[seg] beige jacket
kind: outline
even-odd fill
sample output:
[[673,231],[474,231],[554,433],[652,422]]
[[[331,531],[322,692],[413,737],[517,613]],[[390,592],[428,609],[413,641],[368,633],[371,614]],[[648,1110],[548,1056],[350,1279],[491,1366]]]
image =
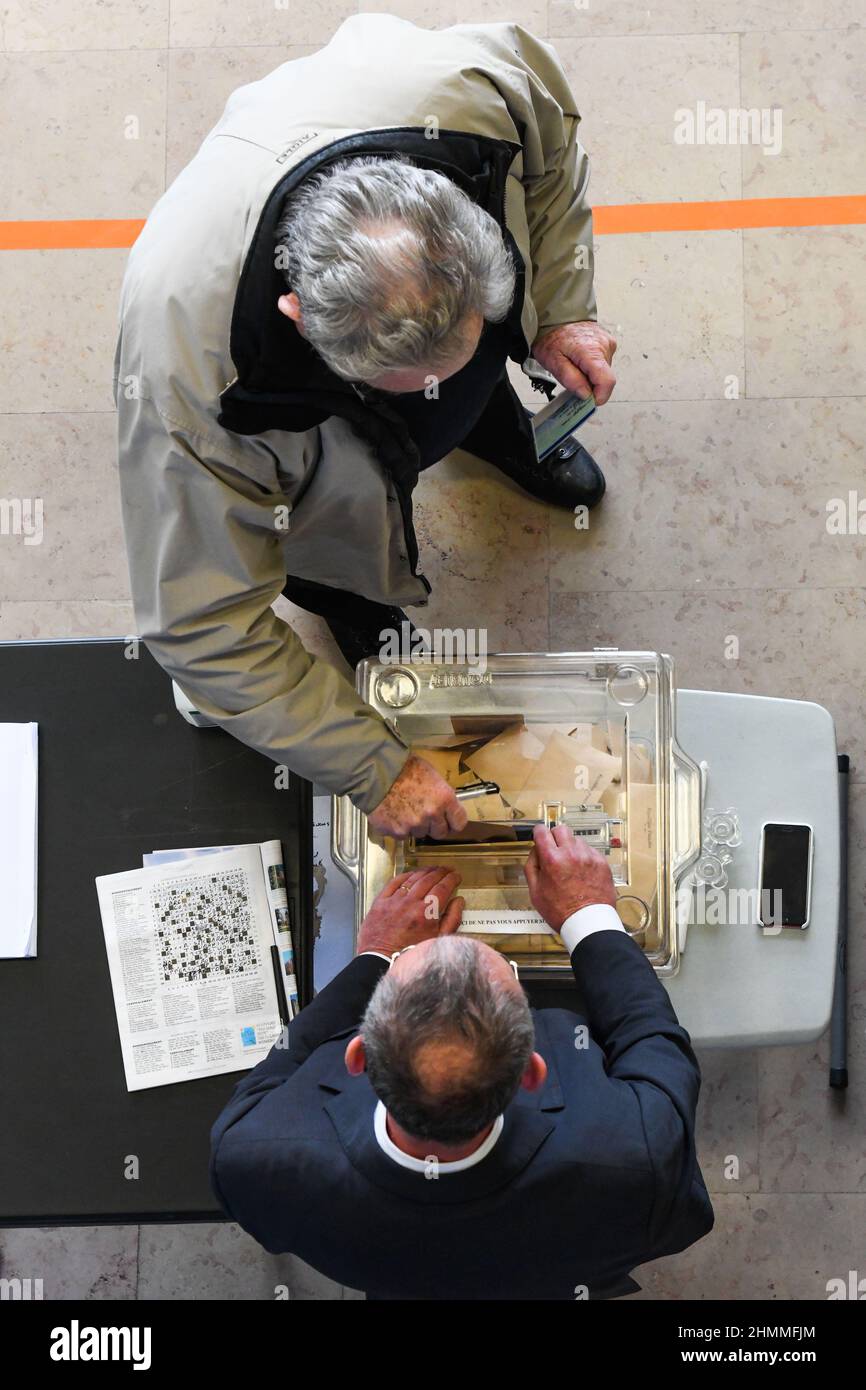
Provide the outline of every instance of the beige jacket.
[[[553,50],[516,25],[495,24],[427,31],[394,17],[371,14],[348,19],[325,48],[236,91],[192,161],[158,201],[130,255],[122,289],[114,376],[123,513],[137,625],[148,647],[197,707],[237,738],[274,760],[371,810],[385,794],[406,760],[406,746],[332,666],[309,655],[271,607],[289,574],[399,605],[424,604],[429,590],[417,563],[411,522],[411,469],[398,498],[381,450],[341,415],[301,409],[281,415],[272,380],[290,324],[278,313],[266,233],[286,185],[339,143],[363,137],[389,149],[407,140],[433,160],[452,146],[470,161],[503,149],[504,225],[525,264],[521,303],[516,308],[525,354],[541,328],[595,317],[591,271],[574,270],[576,247],[591,246],[591,215],[585,200],[589,163],[577,140],[578,111]],[[254,339],[258,321],[270,345],[270,380],[257,371],[266,350]],[[292,421],[283,428],[238,424],[247,408],[253,421]]]

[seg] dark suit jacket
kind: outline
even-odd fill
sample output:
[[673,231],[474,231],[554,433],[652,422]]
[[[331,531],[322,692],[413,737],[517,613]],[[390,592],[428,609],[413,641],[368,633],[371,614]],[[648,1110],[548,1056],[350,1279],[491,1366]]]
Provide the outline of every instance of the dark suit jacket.
[[[625,1272],[648,1259],[684,1249],[712,1229],[713,1213],[695,1156],[694,1129],[700,1074],[689,1040],[644,954],[626,934],[603,930],[584,939],[573,952],[572,965],[586,1006],[585,1016],[556,1008],[534,1010],[537,1049],[549,1064],[548,1080],[536,1094],[521,1090],[506,1110],[504,1128],[492,1152],[476,1166],[432,1180],[398,1165],[379,1148],[372,1129],[376,1097],[366,1076],[349,1077],[342,1055],[387,964],[376,956],[357,956],[290,1026],[288,1046],[278,1047],[242,1081],[212,1131],[211,1177],[223,1209],[271,1252],[292,1252],[335,1280],[378,1297],[484,1299],[603,1297],[638,1288]],[[589,1024],[589,1046],[576,1048],[576,1028]]]

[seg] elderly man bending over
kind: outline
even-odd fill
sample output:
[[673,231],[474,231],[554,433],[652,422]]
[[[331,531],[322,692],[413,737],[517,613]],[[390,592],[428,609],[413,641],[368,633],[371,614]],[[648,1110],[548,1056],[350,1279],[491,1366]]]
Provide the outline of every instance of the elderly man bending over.
[[426,30],[389,15],[352,15],[322,51],[293,60],[235,92],[195,156],[153,208],[129,258],[122,290],[115,367],[119,474],[137,632],[201,714],[277,764],[351,799],[380,834],[442,836],[465,825],[465,811],[430,763],[413,756],[401,734],[358,696],[341,669],[309,653],[271,605],[281,595],[325,620],[350,667],[413,633],[405,607],[427,607],[431,590],[412,517],[419,475],[459,446],[489,461],[532,497],[583,514],[606,490],[602,472],[575,437],[538,460],[532,427],[505,369],[511,361],[548,391],[555,382],[605,403],[614,387],[614,339],[596,322],[588,160],[579,142],[576,102],[555,52],[518,26],[498,24]]

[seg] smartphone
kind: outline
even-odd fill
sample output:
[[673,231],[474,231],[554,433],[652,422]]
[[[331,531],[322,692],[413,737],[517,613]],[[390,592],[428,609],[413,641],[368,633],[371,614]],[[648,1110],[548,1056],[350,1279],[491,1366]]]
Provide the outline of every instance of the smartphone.
[[812,827],[805,824],[765,823],[762,828],[759,874],[760,899],[759,920],[764,927],[805,929],[809,922],[811,891],[813,840]]

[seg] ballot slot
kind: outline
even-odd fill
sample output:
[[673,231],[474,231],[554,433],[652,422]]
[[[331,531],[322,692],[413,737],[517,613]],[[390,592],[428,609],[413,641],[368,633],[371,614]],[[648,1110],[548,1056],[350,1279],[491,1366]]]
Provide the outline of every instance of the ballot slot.
[[[601,804],[581,804],[570,806],[561,803],[541,802],[536,817],[505,820],[469,821],[465,830],[440,839],[426,838],[408,840],[407,854],[421,856],[430,851],[441,856],[445,846],[449,855],[468,857],[487,854],[497,849],[525,858],[533,843],[535,825],[541,825],[551,828],[563,824],[608,858],[615,882],[624,883],[628,880],[625,818],[608,815]],[[415,746],[413,751],[424,757],[423,747]]]
[[[469,820],[466,830],[445,840],[379,838],[349,804],[340,817],[349,845],[357,845],[357,861],[346,867],[358,881],[358,918],[393,874],[435,863],[457,868],[466,905],[463,927],[509,955],[529,975],[569,975],[566,950],[533,910],[523,872],[536,824],[565,824],[604,854],[613,874],[619,917],[660,974],[674,973],[678,964],[678,940],[673,908],[676,880],[700,849],[700,771],[675,744],[673,671],[670,658],[654,653],[497,654],[487,658],[485,669],[425,659],[395,665],[366,660],[358,667],[358,692],[391,723],[413,751],[429,760],[455,790],[472,789],[464,804]],[[675,765],[679,782],[686,778],[695,794],[671,796]]]

